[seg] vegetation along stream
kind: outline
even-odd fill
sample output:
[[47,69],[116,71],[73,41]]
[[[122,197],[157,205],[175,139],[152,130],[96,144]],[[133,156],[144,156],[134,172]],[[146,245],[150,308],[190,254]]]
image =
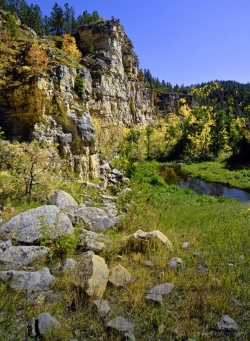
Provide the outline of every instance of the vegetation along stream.
[[234,199],[244,201],[250,201],[250,193],[240,189],[230,187],[220,184],[216,183],[212,183],[202,180],[198,178],[192,178],[184,174],[181,169],[181,165],[177,165],[173,166],[169,165],[162,165],[160,172],[164,179],[167,184],[174,184],[182,188],[189,188],[193,191],[198,194],[202,194],[214,196],[227,196]]

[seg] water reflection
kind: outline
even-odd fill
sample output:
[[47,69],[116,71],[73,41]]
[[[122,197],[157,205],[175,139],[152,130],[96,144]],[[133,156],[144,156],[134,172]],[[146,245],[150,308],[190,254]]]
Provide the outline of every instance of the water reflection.
[[239,200],[246,201],[250,201],[250,193],[244,191],[236,188],[231,188],[220,184],[214,183],[209,183],[204,181],[197,178],[190,178],[185,176],[181,171],[181,167],[176,167],[174,168],[170,166],[162,166],[160,172],[167,184],[174,184],[179,186],[182,188],[189,188],[198,194],[202,194],[214,196],[227,196]]

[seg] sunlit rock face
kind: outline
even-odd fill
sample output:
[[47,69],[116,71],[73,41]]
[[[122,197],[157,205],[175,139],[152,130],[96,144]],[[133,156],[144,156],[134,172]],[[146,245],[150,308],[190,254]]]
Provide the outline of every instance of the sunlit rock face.
[[[99,176],[99,161],[93,117],[99,118],[102,125],[112,122],[113,126],[125,127],[140,126],[151,123],[153,112],[153,98],[152,91],[138,67],[138,59],[133,50],[133,45],[126,35],[118,20],[103,21],[98,23],[86,25],[79,28],[76,34],[76,40],[79,48],[83,54],[79,67],[75,67],[66,54],[57,49],[57,57],[49,40],[38,38],[40,43],[44,44],[47,55],[47,67],[41,65],[41,69],[27,71],[26,58],[33,43],[26,43],[20,46],[20,58],[17,66],[10,65],[13,73],[3,75],[0,85],[0,126],[4,131],[7,138],[22,141],[30,141],[34,139],[45,142],[57,147],[65,166],[76,172],[81,176],[93,178]],[[79,93],[76,88],[76,76],[82,80],[83,92]]]
[[92,92],[90,96],[85,96],[85,102],[91,114],[99,117],[107,122],[111,121],[117,124],[121,124],[126,126],[147,124],[152,118],[153,108],[153,99],[152,90],[145,81],[141,71],[138,69],[138,58],[134,52],[132,43],[124,32],[124,28],[120,24],[119,20],[110,20],[101,22],[94,24],[85,25],[79,28],[76,37],[78,46],[83,54],[83,63],[90,71],[92,79]]

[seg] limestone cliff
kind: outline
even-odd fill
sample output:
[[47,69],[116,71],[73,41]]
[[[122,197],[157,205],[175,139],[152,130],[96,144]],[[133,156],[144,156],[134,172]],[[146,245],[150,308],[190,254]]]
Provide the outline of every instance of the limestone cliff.
[[153,111],[153,100],[152,91],[145,81],[141,72],[138,67],[138,59],[133,50],[133,45],[126,35],[118,20],[111,20],[95,24],[85,25],[79,28],[76,37],[78,45],[84,56],[82,63],[90,70],[92,81],[92,93],[87,93],[84,97],[85,104],[89,109],[90,113],[97,116],[106,121],[112,120],[118,124],[130,125],[137,124],[145,124],[151,119]]
[[[28,141],[34,138],[58,145],[58,149],[68,166],[83,176],[96,177],[99,173],[99,164],[98,153],[95,142],[95,132],[92,120],[93,116],[99,117],[102,123],[112,122],[116,125],[130,126],[147,124],[151,119],[153,111],[152,91],[145,81],[141,72],[138,68],[138,59],[133,50],[132,44],[124,32],[123,28],[117,20],[111,20],[83,26],[78,29],[76,36],[77,44],[83,55],[82,60],[78,62],[61,50],[62,38],[54,37],[39,38],[31,31],[21,26],[21,37],[18,41],[3,39],[0,44],[1,52],[0,81],[0,125],[8,138]],[[81,79],[83,88],[81,92],[76,91],[76,77]],[[42,64],[39,58],[43,60]]]

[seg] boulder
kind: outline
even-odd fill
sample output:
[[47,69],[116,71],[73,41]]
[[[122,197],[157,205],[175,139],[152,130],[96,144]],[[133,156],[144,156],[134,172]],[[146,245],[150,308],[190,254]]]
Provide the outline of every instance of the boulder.
[[72,282],[76,285],[81,287],[89,296],[97,299],[102,297],[105,291],[108,280],[109,270],[103,258],[99,256],[95,255],[84,255],[77,264],[74,272],[72,278]]
[[101,209],[94,207],[81,207],[81,208],[77,210],[76,215],[75,214],[77,221],[81,218],[83,219],[88,226],[91,231],[99,233],[105,232],[107,230],[115,224],[113,220],[109,219],[107,213]]
[[0,227],[0,234],[4,234],[10,237],[14,235],[17,241],[21,244],[33,244],[39,242],[40,238],[44,236],[53,240],[60,236],[73,233],[74,229],[71,222],[69,218],[66,214],[62,213],[59,208],[53,205],[46,205],[33,209],[31,209],[12,218],[6,223]]
[[52,275],[50,273],[48,268],[43,268],[39,270],[34,272],[22,271],[8,270],[10,271],[1,271],[0,274],[0,279],[3,281],[8,282],[11,288],[15,290],[21,291],[25,291],[29,293],[38,288],[44,289],[45,288],[49,286],[56,278]]
[[91,250],[97,253],[103,250],[105,247],[110,241],[109,237],[102,234],[99,234],[91,231],[83,230],[83,234],[81,235],[81,239],[82,239],[84,244],[84,248],[87,250]]
[[102,205],[107,213],[109,219],[112,219],[116,217],[118,213],[116,206],[114,203],[105,203]]
[[71,195],[66,192],[62,190],[56,190],[53,195],[49,198],[49,203],[56,206],[65,213],[68,214],[73,214],[76,210],[78,206],[77,202],[75,200]]
[[127,245],[132,248],[136,250],[141,250],[141,251],[149,249],[152,247],[157,247],[157,245],[164,244],[166,245],[168,249],[172,250],[172,244],[169,240],[163,233],[158,230],[154,230],[151,232],[145,232],[141,230],[138,230],[133,234],[127,237]]
[[48,256],[48,248],[43,246],[11,246],[2,253],[0,253],[0,270],[6,270],[10,269],[15,270],[19,270],[28,265],[34,265],[34,262],[46,261]]
[[116,286],[121,287],[127,286],[125,285],[132,280],[132,278],[131,274],[127,271],[128,270],[119,264],[114,264],[110,269],[110,271],[109,282]]
[[111,309],[107,301],[102,299],[97,299],[99,300],[94,300],[93,303],[96,307],[98,311],[99,315],[100,318],[104,318],[108,315],[110,315]]

